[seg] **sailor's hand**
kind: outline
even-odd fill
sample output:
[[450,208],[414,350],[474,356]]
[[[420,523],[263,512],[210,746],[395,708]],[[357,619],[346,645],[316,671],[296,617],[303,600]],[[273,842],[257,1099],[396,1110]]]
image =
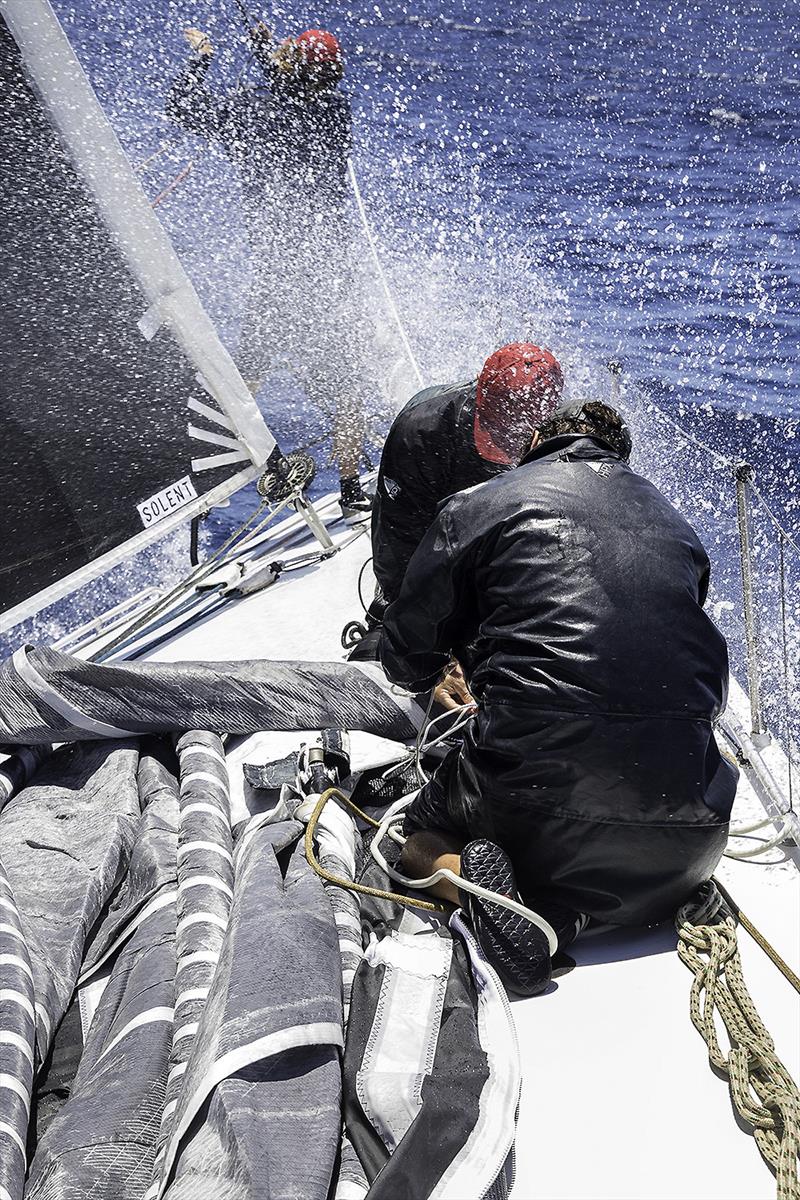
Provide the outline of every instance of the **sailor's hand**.
[[267,52],[271,50],[273,41],[272,29],[264,22],[259,22],[248,31],[248,37],[251,45],[256,52]]
[[475,701],[470,692],[461,667],[457,662],[450,665],[447,671],[434,690],[434,700],[446,710],[453,711],[468,705],[474,705]]
[[201,57],[209,57],[214,53],[212,43],[208,35],[201,30],[191,27],[184,28],[184,35],[193,52]]

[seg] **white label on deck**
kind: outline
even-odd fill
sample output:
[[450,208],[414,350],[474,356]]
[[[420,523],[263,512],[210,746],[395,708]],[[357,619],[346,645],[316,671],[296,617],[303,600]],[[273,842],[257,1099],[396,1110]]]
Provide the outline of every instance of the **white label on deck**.
[[169,486],[136,506],[146,529],[197,498],[197,493],[193,484],[191,477],[187,475],[177,482]]

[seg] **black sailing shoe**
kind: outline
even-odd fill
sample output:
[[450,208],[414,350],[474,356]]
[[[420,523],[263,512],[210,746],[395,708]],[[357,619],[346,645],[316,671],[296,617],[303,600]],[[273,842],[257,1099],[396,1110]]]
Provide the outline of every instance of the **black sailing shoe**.
[[[551,962],[548,942],[543,932],[531,922],[500,905],[485,900],[465,891],[459,891],[460,902],[469,917],[479,945],[507,989],[521,995],[533,996],[542,992],[551,981]],[[500,847],[487,839],[475,839],[461,851],[461,875],[466,880],[520,902],[512,865],[508,857]]]
[[353,476],[340,479],[340,506],[343,518],[349,523],[354,524],[369,519],[372,511],[373,497],[364,492],[359,476]]

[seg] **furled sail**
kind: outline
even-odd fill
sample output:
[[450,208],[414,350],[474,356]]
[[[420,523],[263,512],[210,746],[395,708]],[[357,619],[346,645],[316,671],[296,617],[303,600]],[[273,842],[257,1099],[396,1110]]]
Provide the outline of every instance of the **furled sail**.
[[274,448],[274,441],[177,258],[47,0],[0,0],[0,160],[4,177],[2,213],[0,387],[3,455],[0,494],[0,632],[239,488],[255,476]]

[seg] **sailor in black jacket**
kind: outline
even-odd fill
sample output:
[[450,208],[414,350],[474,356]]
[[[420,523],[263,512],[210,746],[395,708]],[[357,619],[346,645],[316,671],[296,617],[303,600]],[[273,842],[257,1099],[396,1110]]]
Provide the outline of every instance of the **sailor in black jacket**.
[[[514,471],[457,495],[443,505],[410,562],[399,597],[387,611],[380,652],[389,679],[417,693],[433,687],[453,656],[461,662],[477,708],[460,749],[452,753],[407,811],[404,859],[408,872],[419,879],[444,863],[475,879],[496,843],[507,853],[504,885],[491,890],[513,890],[512,865],[521,895],[546,912],[550,905],[621,925],[666,919],[715,868],[725,845],[737,772],[718,752],[712,724],[726,702],[728,666],[725,640],[704,611],[710,562],[694,531],[653,485],[627,464],[631,440],[617,413],[605,405],[588,403],[558,413],[540,430],[541,441]],[[491,931],[482,939],[496,959],[507,952],[519,930],[504,930],[505,952]],[[486,913],[465,897],[479,926]],[[506,963],[506,981],[515,986],[514,964]],[[528,979],[519,990],[537,990]]]
[[381,594],[370,613],[378,619],[386,605],[397,597],[408,563],[446,496],[491,479],[517,463],[530,444],[535,427],[555,410],[564,383],[560,366],[550,352],[528,343],[512,343],[491,354],[477,380],[428,388],[414,396],[395,418],[383,448],[373,512],[372,529],[373,568]]
[[184,31],[194,53],[188,67],[174,80],[166,101],[166,114],[186,131],[218,143],[236,170],[240,181],[252,273],[251,289],[235,360],[254,394],[270,366],[286,366],[302,380],[310,400],[325,413],[334,409],[334,456],[340,468],[343,498],[355,512],[365,500],[358,481],[363,443],[363,392],[366,376],[366,323],[358,285],[346,175],[353,140],[350,100],[339,86],[343,73],[342,48],[328,31],[311,29],[274,49],[269,31],[261,24],[250,33],[260,71],[258,81],[219,94],[206,85],[214,48],[206,34],[193,28]]

